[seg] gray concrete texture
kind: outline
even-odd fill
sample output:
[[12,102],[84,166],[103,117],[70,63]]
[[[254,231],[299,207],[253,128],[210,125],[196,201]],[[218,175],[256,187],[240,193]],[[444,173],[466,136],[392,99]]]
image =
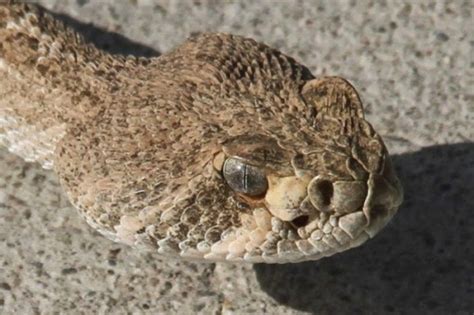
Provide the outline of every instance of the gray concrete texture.
[[474,78],[473,1],[245,1],[144,1],[41,0],[42,4],[97,45],[114,53],[151,56],[168,51],[194,32],[223,31],[252,37],[279,49],[303,62],[316,74],[340,75],[350,80],[359,91],[364,102],[368,119],[385,140],[405,188],[406,200],[395,218],[378,236],[361,247],[320,261],[289,265],[247,265],[194,263],[163,258],[157,254],[138,252],[107,240],[96,233],[81,220],[64,195],[54,174],[13,156],[3,148],[0,152],[0,314],[7,314],[406,314],[473,314],[474,310]]

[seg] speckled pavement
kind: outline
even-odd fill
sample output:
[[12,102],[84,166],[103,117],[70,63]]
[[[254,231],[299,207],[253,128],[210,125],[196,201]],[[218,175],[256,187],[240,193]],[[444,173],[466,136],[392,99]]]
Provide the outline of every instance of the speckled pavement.
[[41,169],[38,165],[26,163],[0,148],[0,314],[398,314],[474,314],[474,74],[473,1],[419,1],[425,4],[414,4],[410,1],[257,1],[253,3],[204,1],[79,0],[75,1],[45,0],[39,2],[102,48],[115,53],[151,56],[168,51],[196,31],[225,31],[252,37],[280,49],[304,63],[316,74],[333,74],[348,78],[358,89],[364,102],[368,119],[385,140],[405,188],[406,200],[396,217],[378,236],[363,246],[323,260],[291,265],[246,265],[193,263],[162,258],[158,254],[137,252],[104,239],[85,224],[67,201],[53,173]]

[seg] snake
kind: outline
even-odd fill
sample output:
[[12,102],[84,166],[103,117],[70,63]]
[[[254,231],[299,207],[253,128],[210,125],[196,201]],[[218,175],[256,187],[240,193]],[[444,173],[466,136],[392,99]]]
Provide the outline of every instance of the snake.
[[403,200],[403,190],[382,138],[365,118],[361,98],[352,84],[340,76],[314,76],[307,67],[276,49],[249,38],[225,33],[196,33],[170,52],[155,57],[144,57],[113,55],[98,49],[37,5],[9,3],[0,5],[0,144],[27,162],[35,162],[55,172],[71,203],[90,226],[111,240],[176,258],[212,262],[287,263],[316,260],[357,247],[376,235],[394,216]]

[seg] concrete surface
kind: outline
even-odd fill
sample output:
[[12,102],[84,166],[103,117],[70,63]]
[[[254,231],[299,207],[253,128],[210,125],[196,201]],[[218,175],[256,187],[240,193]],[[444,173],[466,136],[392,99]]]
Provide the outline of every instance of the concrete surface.
[[474,116],[473,1],[419,1],[425,4],[396,1],[290,1],[221,2],[217,1],[144,1],[41,0],[42,4],[103,48],[116,53],[143,55],[156,55],[172,48],[194,31],[224,31],[250,36],[274,46],[295,57],[310,67],[315,74],[338,74],[351,80],[360,92],[366,107],[368,118],[386,141],[406,190],[406,200],[392,223],[378,236],[361,247],[321,261],[291,265],[260,265],[200,264],[163,259],[157,254],[136,252],[102,238],[83,222],[66,200],[53,173],[27,163],[0,149],[0,314],[7,314],[285,314],[474,314]]

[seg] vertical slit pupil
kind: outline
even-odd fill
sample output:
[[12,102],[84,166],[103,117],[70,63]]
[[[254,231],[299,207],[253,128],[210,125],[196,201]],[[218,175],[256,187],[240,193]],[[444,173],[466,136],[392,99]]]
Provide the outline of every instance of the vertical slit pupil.
[[236,159],[229,158],[229,159],[225,161],[222,172],[223,176],[229,185],[234,191],[246,194],[252,196],[257,196],[266,192],[268,185],[265,174],[262,170],[255,166],[247,165]]
[[249,190],[248,184],[249,186],[248,173],[248,169],[246,165],[244,165],[242,166],[243,170],[243,183],[242,187],[243,186],[246,192],[247,191]]

